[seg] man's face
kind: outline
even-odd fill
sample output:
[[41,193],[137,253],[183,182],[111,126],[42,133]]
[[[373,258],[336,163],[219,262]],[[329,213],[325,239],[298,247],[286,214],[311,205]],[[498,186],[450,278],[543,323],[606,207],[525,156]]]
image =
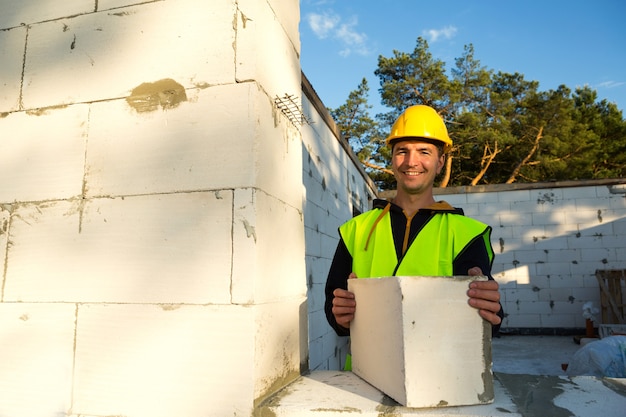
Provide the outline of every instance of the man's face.
[[439,153],[438,147],[430,143],[420,141],[417,139],[411,139],[398,142],[393,146],[392,157],[392,169],[398,185],[398,191],[402,190],[409,194],[418,194],[422,193],[433,186],[436,175],[439,174],[444,164],[444,155]]

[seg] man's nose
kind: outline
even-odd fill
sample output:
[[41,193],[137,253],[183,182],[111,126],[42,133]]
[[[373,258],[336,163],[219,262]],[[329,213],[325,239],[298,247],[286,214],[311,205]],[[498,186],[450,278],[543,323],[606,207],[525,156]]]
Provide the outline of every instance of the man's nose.
[[411,151],[407,153],[407,164],[411,166],[415,166],[419,164],[420,162],[420,158],[418,152],[412,151]]

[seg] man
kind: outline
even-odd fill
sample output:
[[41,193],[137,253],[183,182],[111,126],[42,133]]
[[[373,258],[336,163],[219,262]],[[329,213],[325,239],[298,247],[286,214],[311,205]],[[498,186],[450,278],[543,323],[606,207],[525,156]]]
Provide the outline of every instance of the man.
[[487,275],[489,281],[474,281],[468,285],[468,301],[484,319],[490,322],[494,333],[498,331],[503,317],[498,284],[491,276],[493,253],[490,241],[491,227],[465,216],[461,209],[454,208],[444,201],[436,202],[433,195],[434,180],[444,166],[446,153],[450,151],[452,143],[442,118],[431,107],[418,105],[407,108],[394,124],[386,141],[392,149],[392,168],[397,184],[397,196],[389,202],[377,199],[373,204],[373,209],[350,220],[340,227],[340,240],[327,278],[325,310],[328,321],[338,335],[347,337],[357,304],[353,293],[347,291],[347,279],[356,277],[419,276]]

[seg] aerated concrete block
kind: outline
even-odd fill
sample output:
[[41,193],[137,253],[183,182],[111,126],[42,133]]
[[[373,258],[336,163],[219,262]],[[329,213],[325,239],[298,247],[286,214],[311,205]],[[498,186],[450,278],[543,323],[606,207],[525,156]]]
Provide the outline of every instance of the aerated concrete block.
[[410,407],[441,407],[490,403],[494,400],[493,377],[491,369],[491,325],[480,317],[477,310],[468,305],[467,289],[471,280],[486,280],[486,277],[431,277],[414,276],[410,277],[392,277],[349,280],[348,287],[355,295],[357,306],[355,317],[351,325],[352,368],[353,372],[401,404]]

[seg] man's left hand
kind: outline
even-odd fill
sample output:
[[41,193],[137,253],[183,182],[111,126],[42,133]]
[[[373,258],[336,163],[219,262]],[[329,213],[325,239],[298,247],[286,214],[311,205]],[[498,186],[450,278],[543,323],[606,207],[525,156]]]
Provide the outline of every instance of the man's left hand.
[[[498,283],[494,280],[489,280],[487,281],[475,281],[471,282],[467,294],[469,298],[469,304],[473,307],[478,309],[481,317],[488,321],[493,325],[497,325],[501,323],[501,318],[496,314],[501,310],[499,287]],[[475,267],[468,270],[468,275],[473,276],[483,275],[482,271],[479,267]]]

